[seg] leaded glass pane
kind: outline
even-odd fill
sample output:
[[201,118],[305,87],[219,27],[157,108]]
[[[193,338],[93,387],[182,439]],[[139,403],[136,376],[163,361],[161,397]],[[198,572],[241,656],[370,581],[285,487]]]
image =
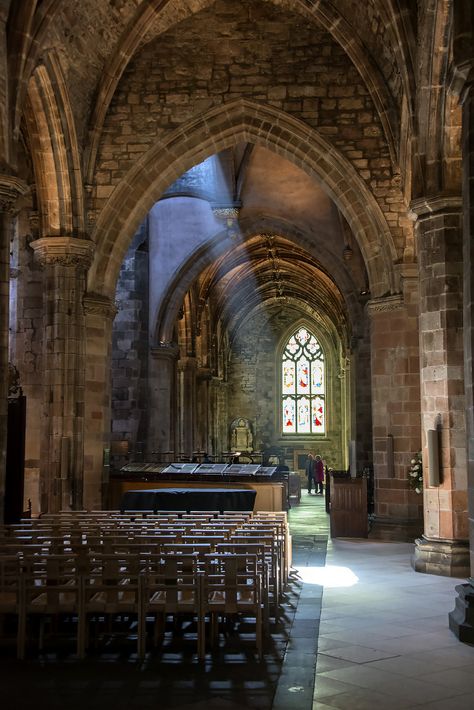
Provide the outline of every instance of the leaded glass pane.
[[301,328],[298,332],[296,337],[299,342],[303,345],[309,340],[310,336],[308,332],[305,328]]
[[287,396],[283,401],[283,431],[288,433],[292,433],[296,431],[295,410],[295,400]]
[[302,358],[297,361],[297,390],[298,394],[305,394],[309,393],[310,389],[309,366],[309,362],[306,358]]
[[310,403],[308,398],[304,397],[298,400],[298,409],[297,428],[298,432],[303,433],[310,433]]
[[324,387],[323,366],[320,361],[316,361],[311,364],[311,386],[312,394],[319,393],[324,393]]
[[324,433],[324,400],[320,397],[315,397],[312,401],[312,428],[314,433]]
[[295,363],[289,360],[285,360],[283,363],[283,369],[282,388],[283,394],[291,394],[295,393]]

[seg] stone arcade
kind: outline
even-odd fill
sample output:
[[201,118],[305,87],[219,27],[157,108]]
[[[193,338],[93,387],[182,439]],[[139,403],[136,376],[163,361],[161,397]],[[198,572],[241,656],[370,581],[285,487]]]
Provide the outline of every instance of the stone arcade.
[[[31,501],[32,513],[108,506],[104,451],[126,448],[146,456],[189,457],[201,450],[217,457],[237,444],[247,451],[277,452],[279,462],[294,470],[304,452],[317,450],[335,469],[349,466],[349,442],[355,442],[356,468],[375,471],[375,538],[417,541],[414,564],[418,571],[469,578],[474,570],[473,278],[474,170],[474,8],[471,0],[389,0],[314,2],[295,0],[62,0],[1,3],[0,106],[1,209],[0,298],[0,509],[4,512],[7,435],[8,362],[17,369],[26,404],[24,501]],[[302,405],[301,395],[310,382],[302,379],[286,399],[281,370],[284,348],[302,327],[315,337],[323,355],[324,375]],[[422,450],[425,472],[429,469],[427,432],[436,429],[440,448],[439,485],[430,486],[427,476],[422,496],[409,489],[408,472],[413,455]],[[466,584],[458,604],[467,615],[474,588]],[[299,419],[297,424],[285,424],[284,411]],[[463,636],[462,614],[452,627]],[[232,421],[246,423],[233,435]]]

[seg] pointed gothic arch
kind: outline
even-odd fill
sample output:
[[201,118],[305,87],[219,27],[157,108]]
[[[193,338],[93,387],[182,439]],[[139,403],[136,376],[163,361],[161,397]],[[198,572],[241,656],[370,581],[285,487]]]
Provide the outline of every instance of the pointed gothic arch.
[[190,168],[213,154],[242,141],[263,146],[294,163],[320,183],[343,214],[360,246],[368,274],[371,293],[375,296],[396,292],[397,288],[393,265],[397,257],[390,229],[383,213],[373,194],[348,160],[319,133],[302,122],[277,109],[250,101],[239,99],[215,108],[171,132],[144,154],[128,172],[114,190],[98,218],[93,236],[97,244],[96,256],[89,273],[89,291],[99,291],[111,297],[114,293],[117,276],[131,237],[145,216],[167,187]]

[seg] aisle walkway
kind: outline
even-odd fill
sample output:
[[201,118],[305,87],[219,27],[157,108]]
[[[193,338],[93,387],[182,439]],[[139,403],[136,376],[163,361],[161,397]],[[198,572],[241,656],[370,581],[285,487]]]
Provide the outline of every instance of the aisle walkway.
[[414,545],[403,543],[385,543],[362,540],[329,540],[325,570],[314,578],[324,584],[316,674],[313,710],[377,710],[408,710],[412,708],[425,708],[431,710],[472,710],[474,706],[474,647],[460,643],[448,627],[448,614],[453,608],[456,595],[454,587],[464,580],[415,573],[409,564]]

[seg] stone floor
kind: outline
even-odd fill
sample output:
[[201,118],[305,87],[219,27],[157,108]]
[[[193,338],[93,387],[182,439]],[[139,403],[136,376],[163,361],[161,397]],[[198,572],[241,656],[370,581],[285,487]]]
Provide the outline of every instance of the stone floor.
[[223,636],[218,654],[208,655],[204,664],[197,663],[194,636],[185,634],[181,639],[170,635],[161,651],[149,654],[143,664],[138,663],[129,643],[111,642],[107,648],[79,663],[68,646],[50,648],[40,656],[32,653],[23,664],[12,659],[11,649],[1,648],[0,664],[1,710],[41,708],[52,710],[113,710],[154,708],[158,710],[256,710],[327,710],[334,708],[357,710],[428,708],[435,710],[472,710],[474,703],[474,648],[458,642],[448,628],[447,614],[454,606],[456,580],[414,573],[409,564],[413,545],[355,540],[327,540],[328,522],[322,498],[304,493],[300,504],[290,510],[294,566],[284,605],[282,623],[271,628],[262,664],[256,661],[250,634],[242,649],[236,634]]
[[319,569],[314,582],[324,583],[313,710],[373,710],[378,707],[387,710],[408,710],[412,708],[428,708],[432,710],[472,710],[474,706],[474,647],[460,643],[448,627],[448,614],[453,608],[456,595],[454,588],[461,580],[417,573],[410,567],[411,544],[340,540],[329,541],[325,568],[322,579]]

